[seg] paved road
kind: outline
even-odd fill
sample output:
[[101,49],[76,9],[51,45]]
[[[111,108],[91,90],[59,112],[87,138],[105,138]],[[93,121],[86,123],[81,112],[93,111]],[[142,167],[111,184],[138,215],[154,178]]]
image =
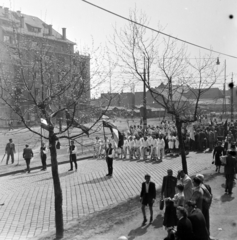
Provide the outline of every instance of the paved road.
[[[111,205],[117,204],[139,194],[142,181],[145,173],[150,173],[154,182],[159,187],[167,169],[172,168],[176,174],[181,167],[181,161],[179,157],[174,159],[165,159],[161,164],[153,161],[119,160],[114,161],[114,174],[113,178],[109,178],[105,177],[107,172],[105,160],[95,160],[91,159],[78,162],[78,172],[68,172],[69,164],[64,164],[59,166],[60,176],[63,194],[63,211],[65,223],[81,216],[101,210]],[[20,173],[3,177],[0,178],[0,203],[6,203],[0,209],[0,240],[10,239],[17,240],[22,240],[31,238],[54,228],[54,199],[51,169],[45,172],[38,170],[33,170],[30,174]],[[209,167],[211,163],[210,154],[201,154],[189,153],[188,162],[189,174],[193,174]]]

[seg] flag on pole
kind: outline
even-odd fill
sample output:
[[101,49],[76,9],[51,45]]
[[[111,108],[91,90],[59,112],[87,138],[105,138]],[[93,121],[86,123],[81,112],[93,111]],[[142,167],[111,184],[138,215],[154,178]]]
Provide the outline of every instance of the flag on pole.
[[89,138],[89,132],[90,128],[87,127],[78,123],[74,120],[73,121],[73,126],[77,128],[80,128]]
[[102,120],[106,120],[110,119],[108,116],[104,115],[103,114],[101,118]]
[[118,146],[119,141],[121,141],[121,137],[122,135],[115,125],[110,122],[104,121],[103,122],[103,127],[105,127],[109,128],[113,136],[115,141],[116,141],[116,142]]
[[103,121],[103,127],[109,127],[107,128],[114,129],[112,128],[117,129],[117,126],[116,126],[110,122],[106,121]]
[[46,130],[49,131],[51,127],[52,130],[53,127],[49,125],[45,119],[41,118],[40,121],[41,119],[41,127]]

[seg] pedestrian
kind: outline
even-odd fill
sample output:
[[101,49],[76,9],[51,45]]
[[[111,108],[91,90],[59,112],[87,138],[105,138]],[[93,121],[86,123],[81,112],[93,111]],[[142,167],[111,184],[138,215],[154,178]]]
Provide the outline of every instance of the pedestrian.
[[209,240],[209,232],[207,228],[205,219],[203,214],[201,210],[197,208],[195,202],[194,202],[190,200],[186,203],[185,208],[186,208],[188,213],[188,217],[192,224],[193,234],[194,234],[193,239],[194,240]]
[[134,154],[135,150],[134,152],[135,147],[134,149],[135,143],[135,142],[132,135],[131,137],[130,135],[128,143],[129,148],[128,146],[129,152],[129,159],[133,159]]
[[183,194],[184,187],[182,184],[178,184],[175,188],[177,193],[175,194],[173,198],[167,197],[169,198],[164,198],[164,199],[166,206],[164,217],[163,225],[165,226],[168,231],[169,228],[173,228],[175,226],[177,226],[177,222],[178,220],[176,214],[176,208],[179,206],[184,206],[184,192]]
[[202,212],[203,208],[203,197],[204,193],[202,188],[201,187],[201,180],[199,178],[195,177],[193,179],[193,187],[194,185],[192,196],[190,200],[194,201],[196,204],[197,208],[199,208]]
[[187,213],[184,207],[180,206],[178,208],[177,206],[176,212],[178,220],[176,235],[176,240],[193,240],[193,231],[192,224],[188,217],[187,218]]
[[211,128],[210,131],[208,133],[209,147],[209,151],[211,151],[212,152],[215,140],[214,137],[214,133]]
[[173,171],[170,169],[168,169],[167,172],[167,176],[164,176],[163,179],[161,192],[161,196],[162,200],[164,198],[169,198],[167,197],[173,198],[175,194],[175,188],[177,184],[177,178],[173,176]]
[[232,191],[234,179],[236,171],[236,152],[235,147],[236,146],[232,145],[230,150],[226,153],[228,154],[226,159],[226,163],[224,167],[225,176],[226,178],[225,189],[225,193],[230,194],[232,194]]
[[201,181],[201,185],[200,185],[203,191],[204,195],[203,195],[202,212],[205,218],[207,228],[209,233],[210,233],[210,216],[209,211],[212,201],[212,191],[210,185],[204,183],[204,175],[200,174],[197,174],[196,177]]
[[113,160],[115,152],[115,151],[112,147],[112,143],[109,143],[108,148],[106,151],[106,154],[107,158],[106,158],[108,169],[108,174],[106,176],[112,177],[113,173]]
[[98,159],[99,155],[100,147],[100,138],[98,137],[96,137],[94,144],[94,153],[93,158],[94,158]]
[[126,159],[127,157],[127,153],[129,145],[128,146],[128,141],[127,137],[124,137],[123,153],[123,159]]
[[143,225],[147,222],[146,213],[145,207],[148,205],[149,206],[150,214],[150,223],[152,223],[153,219],[153,203],[155,202],[156,196],[156,190],[155,183],[150,181],[151,177],[149,174],[146,174],[145,177],[145,182],[142,183],[142,186],[140,196],[140,201],[142,205],[143,221]]
[[25,159],[27,168],[26,169],[27,172],[30,173],[30,162],[32,157],[33,159],[33,152],[31,148],[29,148],[29,145],[25,145],[25,147],[23,151],[23,158]]
[[185,173],[183,170],[180,170],[178,173],[179,178],[180,176],[180,181],[184,186],[184,193],[185,201],[191,200],[190,199],[192,195],[193,190],[192,189],[193,187],[191,178],[186,174]]
[[6,165],[8,165],[9,157],[11,156],[12,165],[14,162],[14,153],[16,152],[15,149],[15,144],[14,144],[12,139],[9,139],[9,143],[7,143],[5,149],[5,153],[7,154]]
[[67,171],[73,171],[73,164],[74,162],[76,172],[77,170],[77,148],[74,143],[74,141],[71,141],[70,144],[68,151],[69,151],[70,163],[70,169]]
[[41,171],[43,171],[47,169],[46,161],[47,159],[47,149],[44,142],[43,144],[42,142],[42,145],[40,149],[40,153],[42,165],[42,167]]
[[215,160],[214,162],[216,166],[216,172],[220,173],[221,162],[220,157],[224,155],[224,149],[221,145],[221,144],[220,140],[217,144],[218,145],[214,148],[213,155],[213,159]]
[[163,224],[166,229],[173,227],[176,225],[177,221],[176,217],[174,217],[176,214],[175,208],[173,202],[169,200],[172,199],[173,199],[175,194],[175,189],[177,182],[177,178],[175,177],[173,177],[173,171],[170,169],[168,169],[167,172],[167,176],[164,176],[163,179],[161,191],[161,199],[164,200],[166,199],[165,204],[165,211]]
[[157,142],[157,156],[160,161],[162,161],[162,160],[164,156],[164,152],[165,144],[164,139],[163,139],[161,134],[160,134],[158,139]]

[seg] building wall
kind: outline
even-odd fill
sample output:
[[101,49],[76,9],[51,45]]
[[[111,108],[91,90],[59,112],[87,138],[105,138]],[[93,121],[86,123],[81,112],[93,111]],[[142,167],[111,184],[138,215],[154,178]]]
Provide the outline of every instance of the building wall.
[[[2,13],[6,10],[0,9],[0,49],[1,47],[0,63],[4,63],[6,65],[1,67],[0,77],[4,76],[1,74],[9,73],[8,75],[9,81],[14,82],[14,83],[18,81],[16,67],[15,65],[16,61],[11,61],[12,56],[7,51],[12,50],[19,45],[21,49],[25,48],[30,49],[35,53],[44,45],[46,58],[55,55],[57,58],[59,60],[66,65],[71,64],[75,56],[74,49],[74,43],[61,36],[56,31],[52,29],[52,35],[49,35],[49,31],[47,31],[47,34],[36,34],[28,33],[25,23],[24,27],[20,27],[20,23],[19,20],[15,26],[19,26],[13,30],[12,23],[12,18],[7,19],[5,15]],[[85,79],[85,91],[81,99],[83,99],[83,104],[89,103],[90,99],[90,56],[83,56],[78,54],[78,58],[83,66],[81,73],[81,78]],[[39,96],[43,94],[47,94],[47,89],[44,89],[41,85],[40,76],[34,84],[34,92]],[[8,119],[17,118],[11,111],[4,111],[0,115],[0,117]],[[30,61],[34,54],[28,54],[22,57]],[[35,117],[30,115],[26,117],[29,119],[33,119]],[[27,104],[21,103],[21,104],[24,109]],[[8,36],[10,41],[4,42],[4,40],[8,39],[6,36]],[[54,74],[54,78],[58,80],[57,74]],[[0,107],[3,108],[3,105],[0,100]],[[37,18],[40,23],[47,25]],[[7,21],[9,21],[9,26],[6,25]],[[11,10],[9,14],[14,14]],[[30,76],[27,80],[31,81]],[[22,14],[18,13],[16,14],[19,16]],[[27,73],[26,76],[27,79]]]

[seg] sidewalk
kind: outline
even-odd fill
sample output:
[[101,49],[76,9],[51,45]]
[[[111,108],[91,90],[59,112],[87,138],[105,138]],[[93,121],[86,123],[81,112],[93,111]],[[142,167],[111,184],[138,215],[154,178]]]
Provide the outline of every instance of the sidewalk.
[[[128,240],[163,240],[167,235],[167,234],[162,225],[164,212],[159,210],[159,197],[154,206],[154,214],[155,218],[152,224],[144,226],[141,225],[143,219],[140,207],[139,198],[135,197],[124,202],[116,206],[94,214],[86,218],[82,219],[77,223],[72,223],[66,226],[64,240],[68,239],[79,240],[116,240],[121,236],[126,236]],[[224,194],[224,185],[225,179],[223,173],[220,174],[214,173],[213,167],[209,167],[208,169],[202,172],[205,176],[206,181],[212,188],[213,196],[214,196],[212,205],[210,211],[211,233],[212,239],[225,240],[230,240],[237,239],[237,231],[236,227],[237,221],[236,217],[237,215],[237,208],[236,210],[237,200],[236,196],[237,194],[236,188],[233,189],[233,194],[232,196]],[[39,238],[33,238],[40,240],[49,240],[53,239],[52,232]],[[147,208],[147,213],[149,217],[149,212]],[[158,197],[159,195],[159,189],[158,191]]]
[[[8,175],[15,174],[23,172],[26,167],[26,165],[25,161],[21,156],[19,159],[19,163],[18,160],[15,160],[14,164],[11,164],[11,159],[9,159],[9,164],[7,165],[5,164],[6,160],[6,156],[3,162],[1,164],[0,173],[0,177],[6,176]],[[30,164],[31,170],[35,170],[43,168],[42,167],[41,160],[39,154],[39,153],[34,150],[34,153],[35,155],[33,159]],[[65,150],[65,153],[59,153],[57,157],[58,163],[58,165],[65,164],[69,164],[69,157],[68,152],[67,154]],[[77,157],[77,161],[93,158],[92,152],[88,151],[82,154],[78,154]],[[47,167],[51,167],[51,163],[50,154],[48,151],[47,158]]]

